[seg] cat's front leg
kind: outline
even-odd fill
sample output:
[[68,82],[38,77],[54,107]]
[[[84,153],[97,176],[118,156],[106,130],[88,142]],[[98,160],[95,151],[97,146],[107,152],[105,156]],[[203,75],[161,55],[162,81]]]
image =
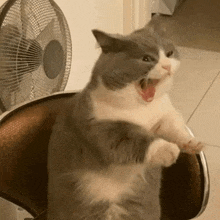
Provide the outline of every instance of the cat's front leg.
[[170,166],[175,163],[179,155],[180,151],[179,147],[176,144],[172,143],[160,138],[159,138],[155,140],[154,140],[149,147],[149,148],[146,154],[146,158],[145,161],[148,165],[153,166],[163,166],[167,167]]
[[204,147],[204,144],[203,144],[195,138],[191,136],[186,128],[184,121],[179,113],[178,113],[174,111],[165,116],[159,121],[157,125],[155,125],[153,129],[153,133],[163,138],[168,141],[175,143],[184,151],[188,153],[197,153],[201,151]]

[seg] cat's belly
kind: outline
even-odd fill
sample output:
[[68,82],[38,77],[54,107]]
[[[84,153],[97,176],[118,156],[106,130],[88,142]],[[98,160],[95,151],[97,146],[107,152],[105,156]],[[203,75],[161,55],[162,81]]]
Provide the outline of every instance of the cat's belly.
[[167,114],[171,113],[174,109],[172,105],[168,96],[169,95],[165,95],[153,101],[152,102],[145,105],[142,104],[138,104],[131,109],[120,108],[116,108],[105,104],[106,103],[99,103],[95,102],[93,106],[95,118],[98,120],[103,120],[107,119],[116,121],[119,120],[127,121],[138,125],[143,127],[149,131]]
[[84,184],[84,191],[89,198],[87,198],[93,202],[107,201],[114,202],[120,202],[121,196],[126,195],[134,195],[132,188],[132,186],[137,178],[141,178],[145,182],[144,175],[144,164],[136,164],[134,165],[120,165],[122,166],[116,165],[112,166],[106,171],[104,173],[98,172],[89,171],[83,175],[82,179],[81,177],[82,187]]

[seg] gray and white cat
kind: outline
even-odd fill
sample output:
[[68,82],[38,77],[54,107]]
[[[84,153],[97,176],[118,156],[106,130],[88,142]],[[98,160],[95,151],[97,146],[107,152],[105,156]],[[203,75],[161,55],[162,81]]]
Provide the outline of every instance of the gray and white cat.
[[172,43],[166,40],[152,21],[142,29],[136,31],[126,36],[108,34],[98,30],[93,30],[94,35],[102,50],[101,54],[94,67],[91,79],[86,88],[79,93],[72,97],[71,103],[67,103],[62,114],[58,117],[53,130],[49,147],[49,209],[48,220],[55,220],[135,220],[159,220],[161,215],[159,196],[161,176],[161,168],[172,165],[176,160],[181,150],[191,153],[199,152],[203,145],[189,135],[185,128],[185,124],[181,116],[175,109],[171,103],[168,92],[172,85],[173,77],[180,63],[178,53]]

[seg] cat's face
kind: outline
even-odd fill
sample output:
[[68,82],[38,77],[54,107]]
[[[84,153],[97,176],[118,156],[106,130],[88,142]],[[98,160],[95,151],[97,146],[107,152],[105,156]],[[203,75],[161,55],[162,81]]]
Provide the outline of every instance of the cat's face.
[[141,99],[147,102],[151,102],[156,97],[167,91],[171,85],[173,75],[176,71],[179,65],[179,56],[177,51],[171,42],[161,37],[152,27],[146,26],[145,28],[138,30],[127,36],[116,35],[112,35],[96,30],[92,30],[102,50],[102,52],[94,68],[93,73],[92,80],[97,83],[98,82],[103,84],[106,89],[119,92],[131,86]]

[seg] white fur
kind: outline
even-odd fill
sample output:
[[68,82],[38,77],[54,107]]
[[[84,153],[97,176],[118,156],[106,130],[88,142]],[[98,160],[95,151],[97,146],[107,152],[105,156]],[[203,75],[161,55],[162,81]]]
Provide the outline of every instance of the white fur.
[[177,157],[178,158],[180,151],[180,150],[177,145],[170,142],[168,142],[163,139],[156,139],[149,147],[148,152],[146,156],[146,162],[149,164],[153,166],[159,166],[159,165],[167,167],[171,165],[176,162]]
[[81,178],[82,184],[86,183],[84,190],[87,195],[92,201],[93,202],[105,201],[109,201],[113,203],[120,201],[122,195],[127,194],[134,194],[134,193],[131,188],[131,186],[134,180],[137,176],[138,174],[142,174],[144,166],[140,164],[136,165],[137,164],[133,165],[126,165],[110,166],[108,171],[104,172],[106,173],[89,172],[83,175],[82,180]]
[[128,211],[120,206],[114,203],[112,203],[106,213],[107,219],[105,220],[112,220],[116,218],[111,217],[113,216],[117,218],[116,219],[119,219],[120,219],[121,215],[129,215]]
[[138,103],[138,101],[132,106],[124,100],[125,103],[119,101],[119,105],[123,103],[124,104],[123,108],[119,108],[114,106],[108,105],[105,104],[107,103],[93,101],[93,107],[95,111],[95,117],[99,120],[105,119],[116,120],[122,120],[137,124],[143,127],[149,131],[154,127],[154,125],[158,123],[165,115],[170,113],[174,111],[174,109],[171,103],[167,94],[164,95],[156,99],[149,103],[150,104],[145,105]]

